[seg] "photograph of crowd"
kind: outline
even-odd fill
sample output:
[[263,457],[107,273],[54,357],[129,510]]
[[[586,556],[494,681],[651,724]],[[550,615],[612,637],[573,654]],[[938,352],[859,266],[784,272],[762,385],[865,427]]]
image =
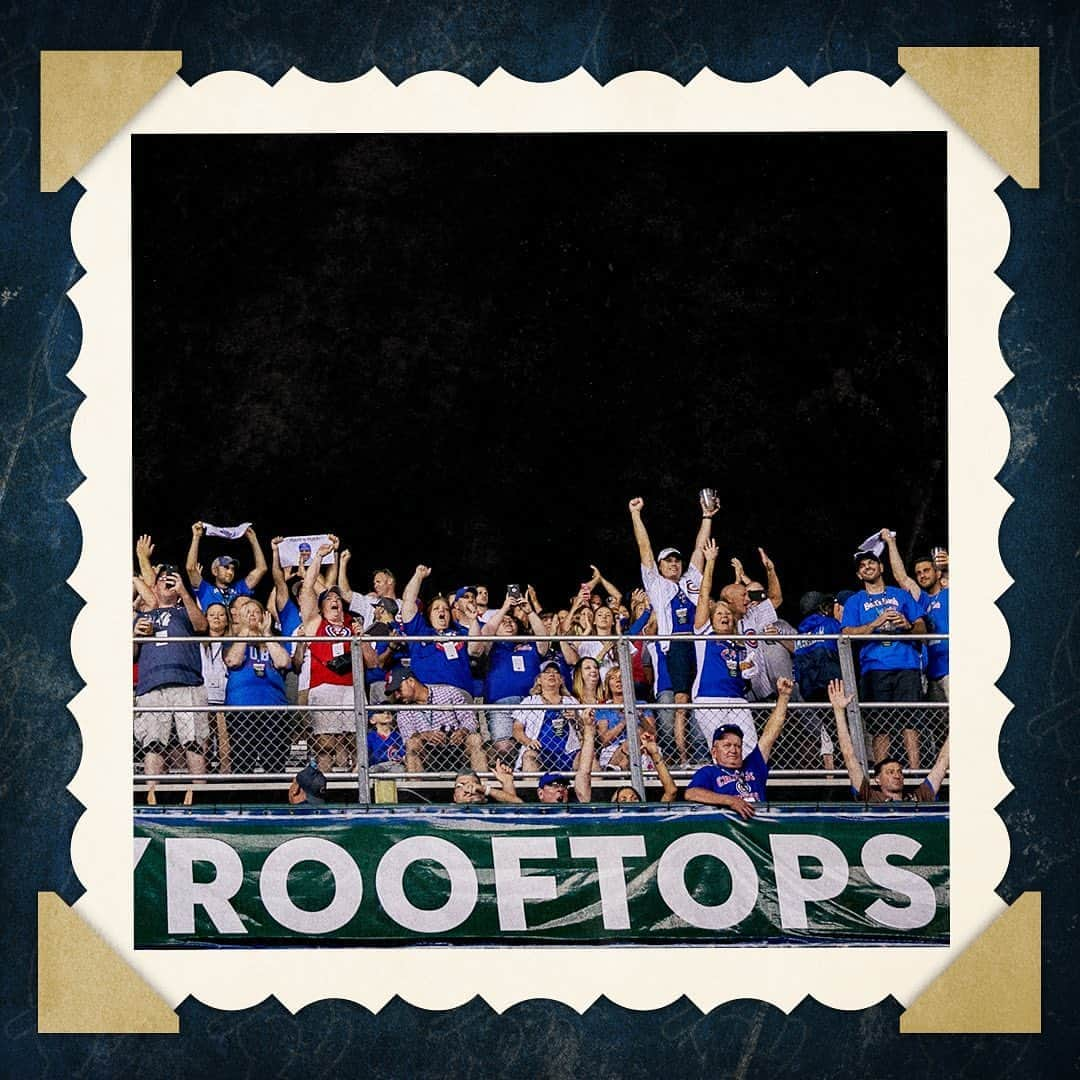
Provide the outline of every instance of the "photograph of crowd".
[[134,402],[133,759],[136,801],[208,802],[218,798],[347,803],[384,795],[427,802],[688,801],[722,807],[748,819],[765,799],[937,800],[948,785],[947,383],[944,135],[820,134],[137,136],[133,139]]

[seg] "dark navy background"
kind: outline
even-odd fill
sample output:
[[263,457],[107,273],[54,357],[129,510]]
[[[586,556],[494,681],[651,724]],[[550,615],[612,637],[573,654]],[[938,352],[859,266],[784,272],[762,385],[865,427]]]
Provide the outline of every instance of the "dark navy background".
[[[1075,1071],[1076,856],[1078,616],[1075,459],[1080,221],[1077,16],[1075,4],[987,3],[942,14],[935,5],[857,0],[841,5],[675,4],[401,4],[351,10],[240,0],[230,6],[43,3],[0,10],[0,325],[6,391],[0,398],[0,533],[6,556],[0,575],[0,635],[5,687],[0,699],[3,885],[7,911],[0,1031],[5,1073],[33,1076],[169,1076],[228,1071],[234,1077],[363,1070],[371,1076],[429,1076],[518,1073],[531,1076],[774,1075],[1061,1075]],[[1013,240],[999,273],[1016,294],[1001,322],[1002,353],[1016,377],[1000,394],[1012,429],[1012,449],[999,479],[1015,499],[1001,530],[1000,551],[1015,584],[1000,602],[1012,629],[1012,659],[999,685],[1016,705],[1001,739],[1001,756],[1016,790],[1001,807],[1012,837],[1013,861],[998,891],[1009,902],[1027,888],[1043,891],[1043,1037],[899,1037],[896,1001],[851,1014],[806,1001],[790,1015],[750,999],[703,1014],[684,1000],[647,1015],[599,1002],[582,1017],[558,1004],[534,1000],[498,1016],[479,1000],[448,1013],[431,1013],[394,1001],[375,1016],[348,1002],[318,1002],[294,1017],[273,1000],[240,1014],[217,1012],[191,1000],[182,1005],[180,1037],[36,1036],[35,893],[51,889],[72,903],[82,890],[69,865],[69,836],[81,808],[64,789],[80,758],[78,732],[64,706],[80,686],[67,646],[79,598],[64,584],[79,557],[79,529],[65,499],[80,481],[67,441],[79,394],[64,376],[79,352],[80,323],[65,294],[81,273],[68,244],[70,217],[80,193],[74,181],[53,196],[38,193],[38,54],[41,49],[181,49],[188,81],[215,70],[240,68],[273,82],[292,65],[321,80],[346,80],[377,64],[395,82],[422,70],[445,67],[480,82],[498,65],[521,77],[550,81],[583,65],[602,82],[635,68],[655,68],[685,83],[705,64],[728,78],[758,81],[789,65],[807,81],[850,67],[894,82],[898,45],[1036,45],[1042,48],[1042,189],[1024,192],[1008,179],[999,190],[1011,217]]]

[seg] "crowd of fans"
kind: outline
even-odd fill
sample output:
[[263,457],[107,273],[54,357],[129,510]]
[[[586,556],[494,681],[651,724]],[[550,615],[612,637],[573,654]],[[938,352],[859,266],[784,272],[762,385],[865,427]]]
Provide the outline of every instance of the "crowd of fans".
[[[889,710],[872,704],[948,701],[948,640],[905,640],[909,635],[948,634],[948,555],[942,548],[915,559],[910,578],[889,529],[862,544],[852,563],[859,590],[803,594],[796,626],[778,613],[785,600],[775,564],[760,548],[761,580],[750,578],[737,558],[724,571],[711,527],[718,507],[713,491],[700,492],[701,520],[689,559],[673,546],[654,552],[639,497],[627,504],[641,566],[641,586],[625,596],[595,565],[565,606],[544,606],[532,585],[510,585],[496,608],[486,585],[469,584],[421,598],[432,569],[418,565],[401,590],[391,569],[375,569],[368,593],[352,589],[350,552],[331,534],[316,549],[300,544],[295,560],[282,557],[284,538],[273,538],[269,563],[251,526],[240,533],[251,547],[252,567],[244,577],[233,555],[215,557],[206,576],[198,557],[206,526],[195,522],[184,567],[155,561],[152,537],[138,538],[134,582],[135,740],[147,778],[177,767],[195,775],[208,772],[211,746],[218,771],[231,772],[235,746],[258,747],[260,770],[278,774],[287,767],[289,706],[302,705],[314,774],[355,770],[357,759],[354,672],[362,672],[368,722],[367,761],[372,773],[456,772],[454,802],[520,802],[514,773],[542,774],[537,789],[541,801],[589,800],[595,774],[627,771],[634,750],[669,802],[680,792],[669,771],[712,760],[689,778],[685,799],[728,806],[747,818],[764,795],[769,759],[793,701],[830,703],[839,747],[854,793],[867,802],[904,796],[902,768],[920,769],[923,749],[914,709],[905,712],[900,758],[892,756]],[[872,636],[857,645],[860,695],[879,785],[871,788],[849,736],[836,635]],[[833,769],[835,748],[819,710],[807,710],[803,738],[812,741],[822,768]],[[947,766],[947,739],[925,781],[910,798],[936,797]],[[624,705],[631,694],[637,705],[639,747],[628,746]],[[616,787],[614,800],[638,799],[633,786]],[[620,664],[619,641],[629,644],[629,669]],[[765,711],[748,707],[753,702],[775,703],[762,726]],[[303,802],[305,788],[294,782],[290,799]],[[885,585],[885,557],[896,584]],[[215,713],[213,706],[247,707]]]

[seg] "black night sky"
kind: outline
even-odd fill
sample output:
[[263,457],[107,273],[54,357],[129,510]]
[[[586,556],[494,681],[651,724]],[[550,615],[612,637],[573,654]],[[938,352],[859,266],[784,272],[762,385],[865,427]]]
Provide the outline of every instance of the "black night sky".
[[[655,546],[690,547],[698,519],[696,490],[715,485],[725,508],[714,526],[724,559],[738,554],[756,575],[758,543],[776,560],[793,622],[802,590],[852,587],[850,552],[872,530],[887,524],[899,532],[903,552],[947,541],[945,145],[944,134],[685,135],[515,135],[134,136],[134,530],[154,534],[158,557],[183,561],[193,520],[254,523],[266,547],[273,534],[336,531],[355,554],[354,584],[367,587],[369,569],[389,564],[404,583],[418,561],[431,563],[435,588],[486,580],[497,603],[506,581],[534,582],[548,606],[565,600],[595,561],[623,589],[639,583],[626,501],[641,494]],[[203,563],[225,549],[206,542]],[[246,573],[250,555],[232,544]]]

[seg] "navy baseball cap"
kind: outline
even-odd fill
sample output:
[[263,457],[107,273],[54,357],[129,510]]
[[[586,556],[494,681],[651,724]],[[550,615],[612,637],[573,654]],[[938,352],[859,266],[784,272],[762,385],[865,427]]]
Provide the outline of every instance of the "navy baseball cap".
[[879,555],[872,551],[858,551],[853,555],[853,560],[856,567],[863,561],[868,559],[873,560],[883,565],[883,561]]
[[297,784],[305,794],[305,801],[316,806],[325,805],[325,800],[327,784],[325,775],[313,764],[309,764],[295,776]]
[[239,564],[237,559],[230,555],[223,555],[215,558],[212,563],[212,568],[232,566],[236,568]]
[[856,593],[852,590],[841,590],[836,595],[836,601],[843,606]]
[[551,784],[557,784],[565,787],[569,787],[569,783],[567,779],[558,774],[549,772],[544,774],[540,779],[537,785],[538,789],[542,788]]
[[724,724],[715,729],[712,736],[712,742],[714,743],[720,739],[725,735],[731,733],[737,734],[742,741],[744,737],[743,729],[738,724]]
[[375,602],[373,608],[381,608],[386,611],[392,616],[397,616],[399,609],[398,603],[393,599],[384,597]]
[[387,676],[385,680],[385,693],[389,694],[399,690],[406,679],[415,677],[412,672],[402,667],[395,667]]

